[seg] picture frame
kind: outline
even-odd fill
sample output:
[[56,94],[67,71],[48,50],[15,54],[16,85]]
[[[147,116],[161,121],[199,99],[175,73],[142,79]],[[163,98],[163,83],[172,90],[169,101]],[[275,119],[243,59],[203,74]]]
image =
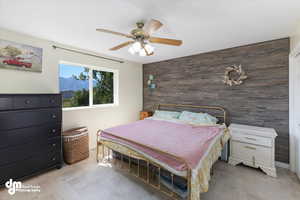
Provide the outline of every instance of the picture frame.
[[42,67],[43,49],[41,48],[35,47],[25,44],[23,44],[11,41],[0,39],[0,69],[7,69],[18,70],[41,73],[42,71]]

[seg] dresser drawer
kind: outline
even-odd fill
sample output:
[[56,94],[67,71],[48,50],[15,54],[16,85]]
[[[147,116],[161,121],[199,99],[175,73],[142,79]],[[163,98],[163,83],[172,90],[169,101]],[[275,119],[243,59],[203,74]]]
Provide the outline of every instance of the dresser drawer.
[[0,111],[11,110],[12,110],[33,109],[53,107],[61,107],[61,101],[62,103],[61,95],[59,94],[40,94],[38,95],[1,95],[0,98]]
[[47,145],[47,151],[50,152],[60,152],[62,148],[62,141],[60,137],[59,139],[51,140],[50,139]]
[[231,156],[242,160],[247,161],[254,167],[258,164],[265,166],[271,166],[272,162],[271,157],[272,159],[272,148],[271,148],[260,146],[244,143],[239,142],[235,141],[231,141]]
[[21,95],[23,96],[17,96],[13,97],[13,109],[25,109],[36,108],[40,107],[40,97],[36,96],[27,95],[29,96],[23,95],[25,96]]
[[273,142],[271,138],[262,137],[254,135],[250,135],[245,133],[243,134],[232,131],[231,134],[231,139],[237,141],[253,144],[260,145],[268,147],[272,147],[273,146]]
[[30,158],[10,164],[2,166],[0,166],[0,185],[3,185],[7,180],[11,179],[18,180],[24,177],[28,176],[41,170],[56,166],[61,165],[61,153],[55,152],[50,152],[48,153],[37,153],[33,154]]
[[52,152],[60,152],[61,148],[61,138],[56,138],[50,140],[39,142],[33,142],[21,145],[15,147],[11,147],[6,149],[1,149],[0,152],[0,166],[23,160],[30,158],[32,155],[38,152],[47,155],[47,152],[51,153]]
[[3,95],[5,96],[1,96],[0,99],[0,111],[5,110],[9,110],[13,108],[13,99],[9,96]]
[[10,111],[0,112],[0,131],[2,130],[6,130],[19,128],[23,128],[27,127],[40,125],[45,124],[49,124],[59,122],[61,121],[62,113],[61,109],[59,108],[53,108],[51,109],[45,109],[28,111],[22,110],[24,111]]
[[56,123],[58,124],[39,126],[20,129],[6,130],[0,130],[0,139],[1,137],[0,144],[0,150],[6,148],[20,145],[32,142],[36,142],[39,143],[45,141],[49,140],[48,139],[61,136],[61,123]]
[[61,105],[61,100],[62,102],[61,95],[43,95],[41,98],[41,107],[60,107]]

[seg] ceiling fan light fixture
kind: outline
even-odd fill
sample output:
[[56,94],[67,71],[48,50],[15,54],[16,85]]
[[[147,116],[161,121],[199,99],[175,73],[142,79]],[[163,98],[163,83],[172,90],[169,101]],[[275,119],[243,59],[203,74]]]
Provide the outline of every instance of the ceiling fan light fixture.
[[142,48],[139,52],[139,56],[143,56],[142,57],[147,55],[146,51],[143,49]]
[[154,47],[148,44],[146,44],[145,47],[146,51],[150,54],[152,54],[154,51]]
[[132,45],[133,50],[137,53],[142,49],[140,42],[134,42]]
[[128,51],[133,55],[137,54],[142,55],[144,54],[140,52],[143,51],[144,51],[140,42],[137,41],[135,42],[129,47]]
[[132,46],[130,46],[128,50],[130,54],[134,55],[136,53]]
[[145,46],[143,47],[142,48],[141,42],[137,41],[135,42],[129,47],[128,51],[133,55],[138,54],[140,56],[145,56],[153,53],[154,49],[155,48],[148,44],[143,45]]

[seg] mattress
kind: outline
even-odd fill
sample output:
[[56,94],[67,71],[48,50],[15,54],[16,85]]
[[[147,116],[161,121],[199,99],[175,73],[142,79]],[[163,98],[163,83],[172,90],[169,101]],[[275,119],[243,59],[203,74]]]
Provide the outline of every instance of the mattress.
[[148,158],[161,164],[169,170],[177,174],[182,176],[186,174],[186,170],[188,167],[192,169],[196,168],[201,159],[210,146],[222,136],[224,127],[218,125],[214,126],[197,126],[197,127],[182,123],[171,122],[162,120],[155,120],[149,119],[147,120],[141,120],[136,122],[107,129],[101,132],[101,140],[110,141],[123,145],[136,151]]

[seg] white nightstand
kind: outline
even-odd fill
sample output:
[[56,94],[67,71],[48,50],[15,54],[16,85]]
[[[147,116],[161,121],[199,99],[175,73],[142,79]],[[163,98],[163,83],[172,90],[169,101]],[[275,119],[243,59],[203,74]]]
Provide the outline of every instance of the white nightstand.
[[271,128],[266,128],[251,126],[235,124],[231,124],[229,127],[231,135],[230,147],[230,151],[229,164],[236,165],[240,163],[256,168],[259,168],[267,174],[273,177],[276,177],[275,158],[275,139],[277,135],[275,129]]

